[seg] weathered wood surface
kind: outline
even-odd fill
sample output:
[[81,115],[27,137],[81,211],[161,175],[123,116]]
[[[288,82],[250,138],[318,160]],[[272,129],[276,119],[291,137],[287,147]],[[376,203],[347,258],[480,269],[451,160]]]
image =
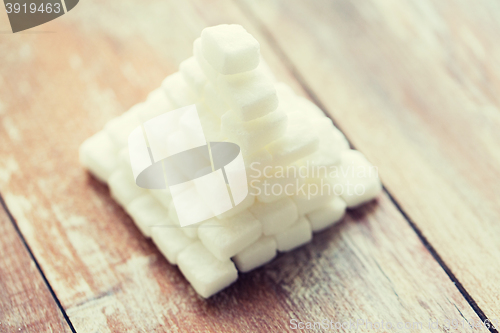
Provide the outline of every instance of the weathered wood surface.
[[[107,188],[88,175],[78,164],[77,148],[83,140],[102,128],[105,122],[141,100],[192,53],[192,43],[205,26],[223,23],[241,23],[261,41],[264,56],[278,77],[301,92],[301,85],[283,63],[284,59],[255,20],[232,1],[153,1],[141,3],[135,1],[105,2],[86,0],[67,15],[35,29],[54,33],[3,35],[0,47],[0,190],[22,233],[77,332],[168,331],[290,331],[290,320],[342,322],[348,320],[415,322],[458,320],[478,321],[479,317],[425,247],[400,212],[384,193],[378,201],[350,214],[345,221],[332,229],[316,236],[312,244],[284,255],[262,269],[241,276],[236,284],[207,301],[198,298],[176,267],[169,266],[150,241],[143,237],[123,211],[109,196]],[[366,139],[355,122],[336,119],[354,143],[377,164],[388,148],[358,144]],[[332,91],[339,99],[341,117],[359,107],[361,98],[347,99]],[[292,52],[303,53],[314,44],[298,44]],[[327,86],[330,79],[317,73],[318,81]],[[0,28],[8,30],[6,20],[2,18]],[[378,136],[369,135],[372,141],[383,140]],[[301,78],[310,75],[301,67]],[[332,60],[325,56],[321,64]],[[341,87],[338,76],[334,81]],[[380,163],[379,169],[388,167]]]
[[71,332],[70,328],[38,269],[2,206],[0,204],[0,332]]
[[284,54],[303,82],[333,117],[355,146],[366,154],[379,169],[379,173],[385,186],[490,319],[500,317],[500,289],[497,284],[500,273],[500,95],[500,5],[498,1],[383,0],[363,1],[295,1],[292,7],[287,0],[265,1],[243,1],[238,1],[269,39],[276,41],[275,49]]

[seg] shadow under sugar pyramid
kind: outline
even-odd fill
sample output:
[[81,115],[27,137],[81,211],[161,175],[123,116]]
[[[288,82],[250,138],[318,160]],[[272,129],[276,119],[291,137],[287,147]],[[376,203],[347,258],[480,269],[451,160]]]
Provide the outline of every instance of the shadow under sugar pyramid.
[[[194,41],[193,56],[181,63],[178,72],[168,76],[158,88],[150,93],[146,100],[106,124],[103,130],[86,140],[80,147],[80,161],[96,178],[108,184],[112,196],[127,212],[144,235],[150,237],[167,260],[178,267],[199,295],[206,298],[222,290],[237,280],[238,272],[248,272],[269,262],[280,252],[290,251],[311,241],[313,233],[326,229],[342,219],[347,208],[355,208],[375,198],[382,189],[376,170],[360,152],[350,149],[344,136],[315,104],[295,94],[289,86],[276,80],[261,56],[259,42],[240,25],[220,25],[204,29],[200,37]],[[155,166],[160,186],[143,181],[135,165],[138,154],[145,160],[144,168]],[[223,156],[227,148],[216,150],[216,144],[231,143],[238,149],[219,161],[215,156]],[[192,218],[187,224],[186,215]]]

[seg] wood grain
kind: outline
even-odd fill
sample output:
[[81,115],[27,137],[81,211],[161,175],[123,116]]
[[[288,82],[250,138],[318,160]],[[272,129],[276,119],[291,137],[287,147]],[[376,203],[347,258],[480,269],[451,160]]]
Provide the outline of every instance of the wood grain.
[[[205,26],[223,23],[241,23],[261,41],[264,56],[278,77],[301,91],[299,86],[266,39],[241,10],[232,1],[149,1],[141,3],[129,0],[118,3],[87,0],[65,16],[43,26],[54,34],[19,35],[0,46],[19,56],[2,56],[0,71],[0,122],[5,130],[0,132],[0,190],[35,256],[77,332],[174,331],[244,332],[261,331],[290,331],[290,320],[341,322],[351,320],[418,322],[456,320],[479,321],[478,317],[419,239],[398,210],[384,194],[377,202],[349,214],[345,221],[332,229],[317,235],[312,243],[298,250],[283,255],[265,267],[249,274],[242,274],[233,286],[206,301],[198,297],[176,268],[169,265],[150,242],[143,237],[123,211],[110,197],[107,188],[88,175],[78,164],[77,149],[83,140],[102,128],[104,123],[142,99],[191,54],[191,44]],[[358,331],[372,331],[365,327]]]
[[0,206],[0,332],[71,332],[70,328],[53,298],[39,271],[24,245],[2,206]]
[[500,100],[497,92],[500,88],[500,46],[497,42],[500,35],[500,4],[495,1],[387,1],[383,0],[363,1],[296,1],[292,7],[288,1],[238,1],[271,40],[276,41],[275,49],[288,59],[302,81],[333,117],[357,149],[362,150],[377,167],[386,187],[489,318],[498,318],[500,311],[500,290],[495,277],[500,276],[500,223]]

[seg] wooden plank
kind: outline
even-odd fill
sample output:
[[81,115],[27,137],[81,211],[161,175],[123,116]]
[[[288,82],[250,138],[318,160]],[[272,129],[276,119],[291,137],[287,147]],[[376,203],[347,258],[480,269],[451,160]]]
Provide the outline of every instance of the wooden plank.
[[34,262],[2,206],[0,206],[0,332],[71,332],[70,328]]
[[78,164],[77,149],[83,140],[102,128],[105,122],[125,110],[159,85],[164,76],[174,71],[180,61],[191,54],[191,44],[205,26],[226,22],[242,23],[261,41],[265,57],[280,79],[298,87],[271,47],[241,11],[230,1],[213,1],[209,5],[201,1],[151,2],[144,6],[129,0],[114,4],[89,0],[69,14],[43,26],[55,34],[25,34],[9,40],[6,47],[14,54],[23,54],[24,58],[2,56],[0,75],[1,124],[6,130],[0,132],[0,189],[22,232],[77,331],[242,331],[268,330],[291,331],[290,320],[342,322],[348,320],[411,322],[438,320],[442,326],[448,320],[478,321],[477,316],[387,197],[352,213],[338,226],[317,236],[311,245],[280,257],[264,268],[241,276],[236,284],[207,301],[198,298],[177,269],[167,264],[151,242],[142,237],[131,221],[109,196],[107,188],[88,175]]
[[487,316],[495,319],[500,312],[500,291],[495,277],[500,274],[500,223],[500,167],[500,104],[499,95],[492,92],[500,90],[500,45],[496,42],[500,32],[500,7],[498,2],[486,0],[471,2],[463,1],[401,0],[345,1],[296,1],[292,7],[288,1],[239,1],[266,33],[301,76],[301,80],[311,89],[356,147],[365,153],[378,168],[384,184],[402,208],[415,223]]

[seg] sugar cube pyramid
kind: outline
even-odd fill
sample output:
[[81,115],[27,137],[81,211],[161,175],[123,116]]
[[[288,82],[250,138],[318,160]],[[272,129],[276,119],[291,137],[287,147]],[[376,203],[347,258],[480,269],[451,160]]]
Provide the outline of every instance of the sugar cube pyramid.
[[[144,235],[151,238],[160,251],[171,264],[177,265],[199,295],[207,298],[235,282],[239,272],[248,272],[269,262],[280,252],[290,251],[311,241],[313,233],[326,229],[342,219],[347,208],[355,208],[375,198],[382,189],[375,169],[360,152],[351,150],[344,136],[315,104],[302,97],[297,96],[289,86],[276,80],[261,56],[259,42],[241,26],[225,24],[204,29],[200,38],[194,41],[193,56],[181,63],[179,72],[169,75],[158,88],[150,93],[146,100],[106,124],[103,130],[89,138],[81,145],[79,153],[81,163],[99,180],[108,184],[111,195],[127,212]],[[129,157],[128,138],[132,130],[140,126],[155,126],[155,122],[150,120],[165,113],[194,104],[207,142],[232,142],[240,147],[245,163],[249,193],[239,204],[217,216],[186,227],[181,227],[169,187],[159,190],[144,189],[136,185]],[[184,131],[170,135],[167,142],[160,142],[181,151],[187,144],[190,122],[181,123]],[[203,200],[210,201],[210,189],[195,189]],[[176,165],[182,172],[189,172],[189,165]],[[190,207],[194,212],[201,207]]]

